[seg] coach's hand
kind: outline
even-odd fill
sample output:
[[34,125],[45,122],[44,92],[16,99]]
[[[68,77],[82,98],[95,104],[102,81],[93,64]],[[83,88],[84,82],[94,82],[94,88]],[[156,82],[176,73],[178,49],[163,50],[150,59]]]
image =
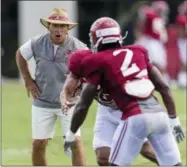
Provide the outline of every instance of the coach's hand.
[[173,134],[175,137],[177,142],[179,143],[184,140],[184,136],[185,138],[183,130],[180,124],[179,118],[177,117],[175,118],[170,118],[170,125],[172,129]]
[[72,152],[71,149],[73,144],[75,140],[75,134],[72,132],[70,131],[69,130],[65,136],[64,150],[66,155],[69,157],[71,157]]
[[71,108],[71,107],[75,105],[75,102],[73,101],[64,100],[62,104],[62,110],[67,110]]
[[68,115],[68,111],[71,111],[69,109],[74,106],[75,106],[78,101],[79,101],[80,97],[78,96],[74,96],[76,97],[67,98],[63,97],[65,98],[61,98],[61,103],[62,113],[66,115]]
[[30,96],[30,92],[31,94],[34,99],[39,98],[40,94],[39,88],[38,87],[35,81],[36,80],[30,79],[26,79],[25,82],[25,86],[27,90],[28,96],[29,98]]
[[73,102],[72,101],[72,96],[66,92],[66,93],[62,90],[60,94],[60,98],[61,106],[63,114],[67,114],[65,115],[69,114],[67,113],[70,108],[74,105],[76,104]]

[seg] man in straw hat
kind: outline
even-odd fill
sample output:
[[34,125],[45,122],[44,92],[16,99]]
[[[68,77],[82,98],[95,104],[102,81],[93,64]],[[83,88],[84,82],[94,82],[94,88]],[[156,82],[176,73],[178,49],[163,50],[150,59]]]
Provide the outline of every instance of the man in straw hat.
[[[29,96],[31,94],[33,98],[32,109],[32,135],[33,139],[32,152],[32,164],[42,166],[47,165],[46,158],[46,147],[49,139],[53,138],[55,126],[57,118],[60,118],[61,126],[65,135],[69,129],[73,108],[65,114],[62,112],[60,102],[60,93],[67,75],[69,71],[67,65],[68,61],[68,57],[70,53],[75,51],[79,49],[87,48],[85,44],[80,41],[76,38],[68,35],[68,31],[78,25],[68,20],[68,14],[66,10],[61,8],[55,8],[52,12],[47,19],[43,18],[40,19],[41,24],[47,28],[49,32],[33,38],[29,40],[18,49],[16,53],[16,58],[17,64],[25,82],[25,86]],[[80,132],[80,128],[76,134],[76,138],[75,149],[72,149],[72,165],[78,166],[85,165],[85,157],[81,141]],[[35,81],[31,76],[28,69],[27,63],[32,57],[34,57],[36,64]]]

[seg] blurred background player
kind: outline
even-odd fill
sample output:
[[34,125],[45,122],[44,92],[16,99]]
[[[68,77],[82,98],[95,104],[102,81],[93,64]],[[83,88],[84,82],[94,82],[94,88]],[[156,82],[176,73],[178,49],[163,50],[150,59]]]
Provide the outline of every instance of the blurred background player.
[[165,24],[166,26],[168,22],[169,17],[168,19],[170,11],[168,3],[166,1],[158,0],[154,0],[156,1],[152,1],[151,6],[154,10],[163,20]]
[[168,40],[164,42],[164,44],[166,51],[166,72],[168,73],[167,78],[169,83],[173,86],[177,86],[180,88],[186,88],[186,53],[187,55],[186,50],[187,40],[186,42],[187,35],[185,25],[187,24],[186,20],[187,14],[187,1],[183,1],[178,7],[178,14],[175,19],[174,24],[168,24],[168,19],[170,10],[168,5],[167,2],[163,1],[152,1],[151,6],[160,17],[164,20],[166,29],[167,29],[167,34]]
[[[53,138],[55,130],[56,121],[58,117],[59,119],[65,136],[66,133],[69,129],[71,120],[72,110],[68,112],[68,115],[63,114],[61,110],[60,100],[59,99],[60,93],[67,75],[68,71],[67,63],[69,54],[79,49],[86,48],[86,45],[80,41],[76,38],[68,35],[68,31],[76,26],[78,24],[71,22],[68,18],[68,14],[66,10],[61,8],[54,8],[47,19],[43,18],[40,19],[41,24],[46,28],[47,28],[48,32],[41,35],[33,38],[29,40],[18,49],[16,56],[17,64],[22,75],[24,80],[26,89],[29,97],[30,92],[33,98],[32,109],[32,136],[33,140],[32,147],[32,164],[38,166],[43,166],[47,165],[46,156],[46,148],[49,139]],[[80,134],[80,130],[78,130],[76,136],[76,141],[75,148],[72,152],[72,165],[78,166],[85,165],[85,157],[81,140]],[[35,81],[31,76],[28,67],[27,63],[33,56],[36,62],[36,66]]]
[[[187,58],[187,24],[187,1],[183,1],[178,7],[178,13],[176,17],[175,18],[175,22],[173,26],[173,30],[172,33],[170,33],[173,38],[168,41],[169,45],[173,40],[174,45],[173,46],[174,50],[173,51],[173,55],[175,52],[175,57],[177,57],[177,60],[175,61],[170,58],[170,63],[172,63],[178,67],[176,69],[175,67],[171,74],[172,76],[173,74],[176,83],[179,88],[186,88],[187,84],[186,71],[187,70],[186,66],[187,61],[186,56]],[[168,50],[172,55],[172,51],[170,51],[171,48],[168,47]],[[169,70],[173,69],[172,68],[172,65],[171,67]],[[169,65],[169,62],[168,63]]]
[[[153,2],[149,4],[149,3],[146,4],[141,6],[138,10],[137,15],[137,19],[135,24],[134,33],[135,33],[134,36],[137,41],[144,33],[143,32],[146,25],[146,18],[149,16],[146,16],[150,13],[156,12],[156,13],[159,17],[163,19],[165,25],[167,24],[169,15],[169,7],[167,3],[168,2],[162,1],[153,1]],[[165,40],[168,38],[164,37],[166,38]],[[149,28],[151,28],[150,26]]]
[[167,30],[168,34],[168,41],[165,45],[167,53],[167,63],[168,61],[167,69],[169,76],[173,85],[183,89],[186,88],[186,57],[187,53],[186,49],[187,45],[187,27],[186,29],[187,21],[187,17],[184,15],[179,15],[181,14],[177,15],[175,19],[175,23],[169,25]]
[[148,51],[149,53],[149,57],[152,63],[157,66],[157,67],[161,72],[166,80],[167,81],[169,80],[168,77],[166,69],[167,61],[166,52],[164,44],[167,40],[167,34],[165,26],[166,19],[164,19],[159,15],[157,13],[155,9],[151,6],[145,5],[139,9],[137,24],[136,22],[137,27],[135,27],[135,44],[138,44],[145,47]]
[[180,71],[178,75],[177,81],[177,85],[181,88],[186,88],[187,84],[187,52],[187,16],[185,15],[178,15],[176,18],[176,23],[177,37],[177,48],[179,52],[181,62],[181,66]]

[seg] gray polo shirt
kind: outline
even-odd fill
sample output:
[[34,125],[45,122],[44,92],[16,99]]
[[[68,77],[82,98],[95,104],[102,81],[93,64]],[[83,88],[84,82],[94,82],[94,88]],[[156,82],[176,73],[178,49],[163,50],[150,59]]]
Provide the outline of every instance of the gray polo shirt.
[[36,62],[35,79],[38,86],[40,90],[41,94],[39,98],[33,100],[33,105],[40,107],[47,108],[61,108],[60,101],[60,93],[63,87],[66,78],[68,73],[69,73],[68,68],[68,58],[72,52],[77,51],[75,50],[87,48],[85,44],[80,41],[76,38],[71,36],[68,36],[64,43],[62,45],[56,46],[51,42],[49,33],[46,34],[42,35],[34,38],[30,40],[21,47],[20,46],[20,51],[23,57],[27,60],[28,60],[33,56]]

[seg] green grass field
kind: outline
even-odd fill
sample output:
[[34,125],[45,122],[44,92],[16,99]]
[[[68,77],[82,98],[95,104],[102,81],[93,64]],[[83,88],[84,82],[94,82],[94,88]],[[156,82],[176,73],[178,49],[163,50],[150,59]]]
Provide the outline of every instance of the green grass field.
[[[32,142],[31,137],[31,101],[27,98],[27,94],[24,89],[22,85],[15,83],[4,83],[2,86],[2,165],[31,165],[31,146]],[[62,133],[61,128],[59,122],[57,124],[55,136],[49,143],[47,154],[48,162],[49,165],[71,165],[70,158],[66,157],[63,151],[63,144]],[[97,165],[96,163],[95,154],[92,148],[93,127],[94,125],[96,110],[96,106],[94,103],[85,122],[82,129],[82,136],[86,154],[87,165]],[[186,135],[186,91],[174,90],[173,93],[177,106],[177,110]],[[183,165],[186,165],[186,138],[179,146],[183,162]],[[135,160],[134,165],[139,165],[146,166],[154,165],[147,160],[140,156]]]

